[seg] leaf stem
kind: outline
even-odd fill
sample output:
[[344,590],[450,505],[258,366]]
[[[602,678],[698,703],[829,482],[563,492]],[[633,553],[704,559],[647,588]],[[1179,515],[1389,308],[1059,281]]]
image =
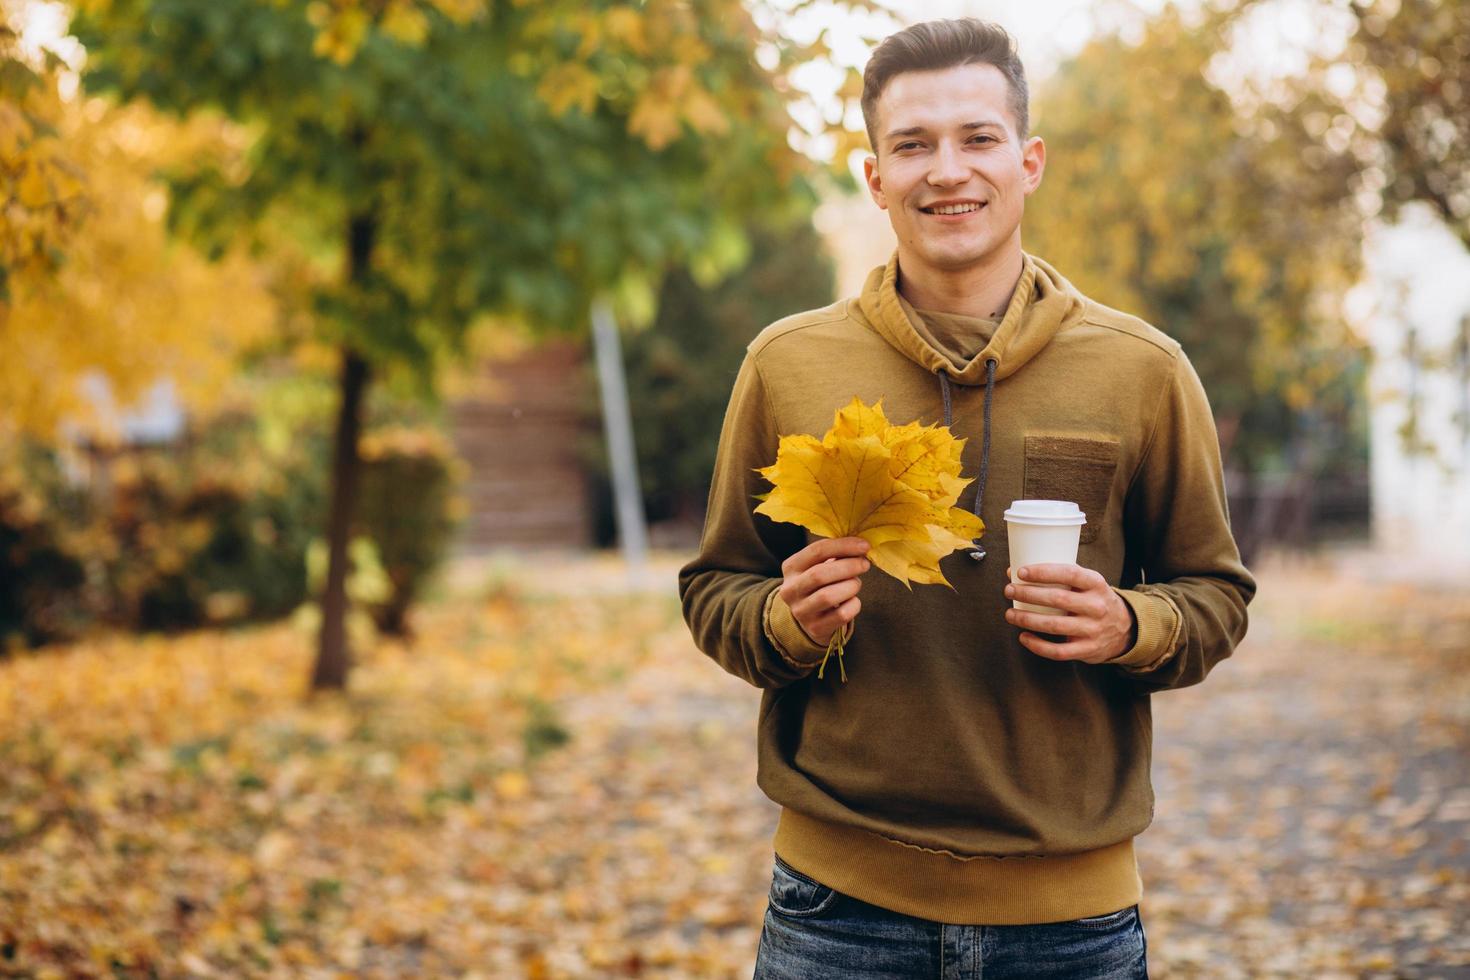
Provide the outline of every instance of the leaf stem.
[[818,671],[818,678],[823,679],[826,662],[834,650],[838,653],[840,676],[843,683],[847,680],[844,663],[844,629],[838,628],[829,641]]

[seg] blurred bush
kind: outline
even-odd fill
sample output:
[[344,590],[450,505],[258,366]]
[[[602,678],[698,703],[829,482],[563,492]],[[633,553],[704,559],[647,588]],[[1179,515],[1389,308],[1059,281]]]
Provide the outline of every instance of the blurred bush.
[[75,633],[79,625],[76,597],[85,581],[85,570],[59,512],[49,507],[47,499],[25,475],[38,461],[28,461],[15,456],[0,460],[0,654],[12,644],[37,645]]
[[247,456],[236,458],[221,455],[211,447],[184,447],[184,452],[151,451],[113,465],[111,497],[91,530],[99,554],[105,555],[101,585],[106,593],[106,618],[120,626],[144,629],[174,629],[210,623],[277,617],[293,609],[305,596],[304,551],[321,509],[321,480],[306,466],[276,471]]
[[[25,443],[0,462],[0,646],[32,646],[73,638],[95,625],[137,630],[171,630],[273,619],[290,613],[312,597],[307,558],[326,508],[326,434],[321,427],[293,425],[289,437],[261,435],[283,421],[269,404],[265,418],[241,411],[219,416],[174,443],[113,449],[93,448],[63,452]],[[445,555],[458,518],[453,489],[459,468],[447,441],[432,429],[397,426],[364,437],[367,460],[359,493],[358,530],[382,566],[389,585],[366,604],[380,630],[404,633],[408,611]]]
[[0,535],[12,545],[2,553],[5,586],[0,591],[0,635],[29,646],[74,636],[93,623],[145,631],[272,618],[293,610],[306,596],[305,551],[323,504],[322,480],[306,451],[282,467],[252,451],[253,421],[243,415],[221,417],[177,443],[112,449],[90,448],[60,452],[32,446],[11,457],[0,476]]
[[431,575],[443,562],[464,511],[464,503],[456,494],[456,487],[463,478],[463,467],[446,436],[436,430],[398,426],[370,433],[362,441],[363,466],[356,509],[358,530],[373,542],[389,584],[388,595],[370,608],[376,625],[383,632],[396,635],[408,634],[407,612],[421,595]]

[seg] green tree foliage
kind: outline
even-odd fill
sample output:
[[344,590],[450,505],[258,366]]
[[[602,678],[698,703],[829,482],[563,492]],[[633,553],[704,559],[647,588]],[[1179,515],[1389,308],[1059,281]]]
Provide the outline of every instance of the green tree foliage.
[[[786,146],[774,78],[750,58],[749,18],[682,20],[678,3],[607,4],[598,16],[564,17],[572,5],[499,2],[460,23],[425,4],[411,29],[350,4],[362,17],[323,21],[322,4],[241,0],[120,0],[85,5],[75,30],[89,51],[87,84],[182,113],[213,106],[256,127],[259,134],[243,172],[205,168],[177,175],[175,221],[198,238],[217,242],[282,220],[314,248],[326,271],[316,299],[328,327],[370,358],[429,369],[437,354],[454,348],[477,313],[507,310],[553,327],[579,327],[593,294],[649,276],[671,259],[703,253],[737,217],[783,207],[802,197],[807,165]],[[370,254],[359,279],[333,274],[349,262],[352,227]],[[646,40],[627,42],[631,51],[647,49],[649,64],[629,60],[602,45],[614,30]],[[361,39],[348,55],[321,40],[318,26]],[[679,58],[700,58],[699,71]]]
[[1212,60],[1224,48],[1232,14],[1212,13],[1196,24],[1170,6],[1148,21],[1137,44],[1108,36],[1093,41],[1061,69],[1037,100],[1035,129],[1050,147],[1046,181],[1028,206],[1028,247],[1051,259],[1088,294],[1155,323],[1184,345],[1208,388],[1226,448],[1238,466],[1251,471],[1281,453],[1304,409],[1327,411],[1345,433],[1361,375],[1361,347],[1345,327],[1339,300],[1358,275],[1362,217],[1345,193],[1357,171],[1347,151],[1332,153],[1311,136],[1301,120],[1317,108],[1310,100],[1285,110],[1263,103],[1246,115],[1208,77]]
[[192,238],[221,250],[244,230],[262,241],[285,230],[318,270],[312,301],[323,333],[342,347],[342,405],[337,425],[322,644],[314,686],[342,686],[348,662],[342,629],[348,529],[355,488],[362,398],[374,370],[407,369],[429,388],[438,366],[463,350],[469,327],[484,315],[509,315],[547,327],[581,327],[593,296],[610,292],[636,307],[667,263],[718,257],[733,231],[755,215],[783,215],[809,201],[813,166],[787,143],[786,78],[806,54],[765,35],[739,0],[596,2],[493,0],[83,0],[74,29],[89,52],[86,84],[183,115],[220,110],[255,133],[245,166],[227,169],[207,165],[175,172],[173,222]]

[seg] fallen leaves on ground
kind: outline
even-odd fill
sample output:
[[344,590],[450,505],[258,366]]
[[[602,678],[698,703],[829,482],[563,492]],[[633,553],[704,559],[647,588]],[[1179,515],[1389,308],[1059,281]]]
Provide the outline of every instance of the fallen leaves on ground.
[[[488,978],[750,977],[769,878],[775,809],[755,787],[754,732],[759,695],[694,651],[678,618],[669,563],[658,590],[622,595],[574,564],[543,572],[541,593],[502,590],[425,609],[415,645],[374,648],[355,669],[350,694],[302,702],[312,643],[288,628],[97,642],[0,663],[0,976],[476,976]],[[1470,905],[1470,668],[1470,603],[1457,593],[1341,579],[1316,566],[1267,568],[1247,644],[1199,687],[1155,697],[1157,818],[1139,842],[1154,977],[1438,976],[1470,966],[1463,910]]]
[[[350,692],[303,701],[313,653],[312,638],[287,626],[175,637],[111,638],[0,663],[0,976],[309,975],[318,970],[392,976],[485,971],[487,976],[513,976],[533,938],[519,923],[547,914],[546,901],[565,899],[576,883],[572,851],[559,852],[530,832],[558,805],[539,784],[535,765],[570,736],[556,709],[570,695],[612,683],[678,634],[677,606],[667,595],[632,604],[613,597],[527,597],[502,589],[487,598],[428,611],[413,646],[385,645],[368,652],[354,670]],[[571,804],[584,817],[592,786],[586,786]]]
[[1247,642],[1199,687],[1154,697],[1156,820],[1138,841],[1151,964],[1161,977],[1432,977],[1470,973],[1470,651],[1470,592],[1454,582],[1394,583],[1325,559],[1271,565],[1263,573]]

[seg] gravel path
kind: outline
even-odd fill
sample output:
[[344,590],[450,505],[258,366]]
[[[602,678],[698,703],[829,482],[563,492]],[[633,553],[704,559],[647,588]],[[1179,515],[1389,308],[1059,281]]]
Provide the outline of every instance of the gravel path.
[[[1362,573],[1369,565],[1340,563],[1267,566],[1248,641],[1200,687],[1155,696],[1157,820],[1139,842],[1154,977],[1470,977],[1470,590],[1426,592],[1404,583],[1376,587]],[[749,977],[768,881],[775,809],[755,788],[753,741],[758,694],[699,655],[675,622],[623,682],[563,707],[576,741],[539,764],[533,782],[539,812],[531,854],[557,853],[575,881],[621,905],[559,926],[528,942],[527,975]],[[548,915],[596,902],[556,873],[545,878]]]

